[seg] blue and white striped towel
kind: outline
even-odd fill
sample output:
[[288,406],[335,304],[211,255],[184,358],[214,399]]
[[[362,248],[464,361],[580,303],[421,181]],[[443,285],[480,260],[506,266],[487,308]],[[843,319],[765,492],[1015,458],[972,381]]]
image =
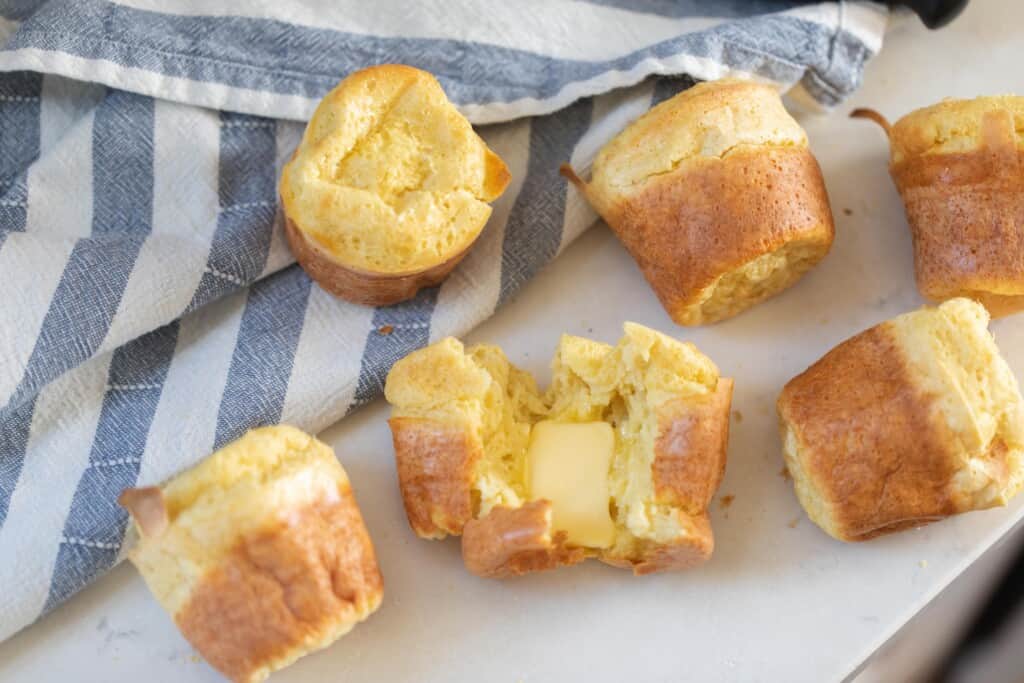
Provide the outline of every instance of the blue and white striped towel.
[[[837,103],[857,86],[865,61],[879,49],[887,17],[883,7],[865,2],[806,4],[789,0],[530,0],[525,2],[360,0],[265,0],[244,3],[210,0],[0,0],[0,367],[0,640],[71,596],[118,560],[127,523],[114,498],[127,486],[160,482],[253,426],[284,421],[315,433],[380,394],[385,373],[396,358],[441,336],[464,333],[487,316],[596,219],[586,205],[556,174],[562,160],[584,169],[602,143],[652,103],[692,83],[692,78],[654,79],[655,75],[684,75],[702,80],[737,74],[800,89],[824,105]],[[383,61],[413,64],[437,74],[453,100],[481,130],[489,145],[507,161],[514,178],[476,247],[445,284],[398,306],[372,310],[328,297],[293,264],[278,227],[275,180],[318,99],[348,72]]]

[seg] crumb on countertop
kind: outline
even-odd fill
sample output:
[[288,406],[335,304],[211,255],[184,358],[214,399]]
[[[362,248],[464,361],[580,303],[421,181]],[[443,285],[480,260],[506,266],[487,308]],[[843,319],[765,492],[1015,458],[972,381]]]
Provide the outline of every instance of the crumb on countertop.
[[787,467],[783,465],[783,468],[779,471],[778,475],[784,479],[788,481],[792,481],[792,477]]
[[850,216],[854,214],[853,213],[852,209],[847,208],[843,208],[843,212],[846,216]]
[[741,423],[743,420],[743,416],[742,412],[738,410],[733,410],[732,415],[734,419],[737,423]]
[[735,495],[731,494],[726,494],[720,498],[719,503],[720,506],[723,510],[728,508],[735,500]]
[[788,522],[787,526],[792,529],[794,528],[798,525],[799,521],[799,517],[795,518],[794,518]]

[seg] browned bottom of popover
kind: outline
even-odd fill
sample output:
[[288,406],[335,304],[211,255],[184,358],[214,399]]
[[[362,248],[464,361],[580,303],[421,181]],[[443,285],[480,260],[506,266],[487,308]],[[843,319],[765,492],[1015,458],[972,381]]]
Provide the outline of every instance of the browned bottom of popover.
[[445,261],[425,270],[402,273],[375,273],[345,266],[303,233],[290,219],[285,216],[285,234],[290,247],[298,262],[305,272],[326,291],[338,297],[354,303],[371,306],[385,306],[394,304],[413,298],[421,289],[438,285],[443,281],[467,254],[472,244]]

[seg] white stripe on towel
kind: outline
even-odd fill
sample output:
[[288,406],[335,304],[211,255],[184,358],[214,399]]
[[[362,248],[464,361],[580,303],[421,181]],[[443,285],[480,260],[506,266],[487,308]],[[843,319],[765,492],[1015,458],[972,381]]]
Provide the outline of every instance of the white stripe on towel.
[[330,425],[346,414],[354,397],[365,345],[372,328],[375,308],[347,303],[333,296],[314,284],[310,292],[303,326],[298,342],[281,418],[281,423],[303,425],[316,431]]
[[[152,232],[142,246],[101,351],[115,348],[181,315],[189,303],[204,271],[210,245],[217,223],[218,201],[218,146],[209,144],[195,145],[194,140],[217,140],[219,120],[217,112],[156,99],[154,109],[154,158],[160,161],[154,169]],[[178,150],[190,148],[190,154],[181,154]]]
[[[217,410],[210,405],[211,397],[219,397],[223,392],[232,358],[248,293],[244,291],[229,296],[202,308],[181,320],[175,353],[163,385],[163,389],[150,431],[140,468],[138,486],[160,484],[168,473],[179,471],[199,461],[211,452],[217,424]],[[188,444],[188,450],[182,451],[181,444]]]

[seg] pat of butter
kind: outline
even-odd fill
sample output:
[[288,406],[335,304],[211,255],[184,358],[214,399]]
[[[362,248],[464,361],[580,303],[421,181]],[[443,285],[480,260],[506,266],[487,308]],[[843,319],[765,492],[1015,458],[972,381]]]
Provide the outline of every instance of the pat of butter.
[[595,548],[607,548],[614,542],[615,528],[609,512],[610,498],[608,480],[609,469],[614,447],[614,434],[611,426],[604,422],[568,423],[541,421],[532,428],[527,458],[527,480],[532,499],[546,499],[552,502],[552,526],[555,531],[567,531],[569,542],[574,545]]

